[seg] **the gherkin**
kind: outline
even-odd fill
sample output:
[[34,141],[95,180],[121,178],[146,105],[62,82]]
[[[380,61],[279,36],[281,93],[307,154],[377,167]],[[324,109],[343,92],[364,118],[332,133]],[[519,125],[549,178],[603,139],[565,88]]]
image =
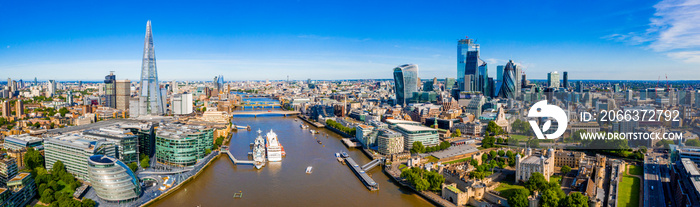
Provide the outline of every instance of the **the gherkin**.
[[162,96],[158,81],[155,53],[151,27],[151,21],[149,20],[147,24],[143,55],[140,87],[139,96],[139,115],[164,115],[164,108],[162,100]]

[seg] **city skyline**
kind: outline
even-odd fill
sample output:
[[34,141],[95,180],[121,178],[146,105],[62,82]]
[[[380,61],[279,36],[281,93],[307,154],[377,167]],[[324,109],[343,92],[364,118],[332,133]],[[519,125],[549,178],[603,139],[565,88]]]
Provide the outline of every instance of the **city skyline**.
[[[546,79],[546,73],[553,71],[569,71],[572,80],[585,79],[605,80],[612,79],[655,80],[668,74],[669,80],[698,80],[700,76],[694,69],[700,61],[700,44],[695,41],[700,34],[692,22],[700,17],[691,10],[698,8],[698,3],[679,1],[636,1],[632,2],[605,2],[603,7],[587,3],[569,2],[545,6],[509,1],[513,8],[500,8],[501,4],[456,2],[421,4],[386,2],[376,3],[377,8],[367,9],[359,4],[318,2],[280,3],[268,6],[239,3],[212,8],[206,3],[200,5],[176,4],[161,8],[157,3],[148,3],[144,6],[154,8],[154,12],[124,16],[138,6],[114,5],[108,11],[86,8],[104,6],[97,3],[79,5],[46,3],[27,11],[20,9],[23,5],[6,4],[0,17],[13,20],[2,23],[5,29],[0,35],[0,69],[14,79],[30,80],[39,74],[50,76],[42,79],[69,80],[98,80],[110,70],[120,79],[138,80],[140,47],[143,21],[154,20],[163,80],[211,80],[212,74],[224,74],[230,80],[284,80],[288,74],[292,80],[317,79],[391,79],[391,69],[396,65],[412,63],[422,68],[422,78],[453,77],[457,68],[456,55],[457,41],[465,36],[475,39],[481,46],[481,56],[488,64],[490,77],[495,77],[496,66],[506,64],[510,59],[520,64],[530,79]],[[396,11],[417,10],[421,12],[393,17],[385,13],[386,7]],[[362,11],[363,16],[342,13],[339,8]],[[69,13],[81,11],[81,15],[60,15],[57,11]],[[461,7],[484,8],[466,12]],[[566,9],[575,7],[591,13]],[[187,74],[194,69],[201,71],[196,74]],[[250,13],[262,9],[267,12]],[[267,77],[273,73],[280,77]]]

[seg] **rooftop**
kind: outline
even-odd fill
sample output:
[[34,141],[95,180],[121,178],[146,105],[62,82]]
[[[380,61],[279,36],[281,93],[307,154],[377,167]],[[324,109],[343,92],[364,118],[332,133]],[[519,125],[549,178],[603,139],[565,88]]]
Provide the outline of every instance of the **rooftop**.
[[480,151],[476,148],[472,146],[468,145],[461,145],[457,146],[452,146],[445,150],[440,151],[432,153],[431,155],[439,159],[462,155],[472,153],[474,153]]
[[410,132],[430,131],[437,131],[437,129],[427,127],[423,126],[414,125],[400,124],[395,125],[400,129]]
[[18,181],[23,179],[29,175],[31,174],[28,173],[21,173],[17,175],[7,182],[9,182]]
[[448,190],[455,192],[453,193],[458,193],[456,194],[462,193],[462,191],[458,189],[454,186],[450,185],[446,186],[446,188],[450,189]]

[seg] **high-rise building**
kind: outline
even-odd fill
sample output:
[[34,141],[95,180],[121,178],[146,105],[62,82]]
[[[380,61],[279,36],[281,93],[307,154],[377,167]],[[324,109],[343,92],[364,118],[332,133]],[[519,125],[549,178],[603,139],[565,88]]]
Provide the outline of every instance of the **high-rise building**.
[[445,78],[445,91],[449,91],[448,92],[452,90],[456,82],[456,79],[454,78]]
[[157,73],[156,60],[154,47],[151,26],[151,22],[150,19],[147,23],[147,27],[144,45],[144,50],[142,62],[141,78],[139,96],[139,115],[163,115],[165,111],[162,99],[162,94],[159,85]]
[[129,100],[131,92],[130,88],[131,86],[131,81],[127,79],[128,80],[116,80],[116,85],[115,83],[116,91],[116,108],[120,110],[127,111],[129,110]]
[[98,197],[105,200],[114,202],[127,201],[137,199],[141,193],[140,183],[139,180],[127,165],[120,161],[112,157],[101,155],[94,155],[89,157],[87,167],[89,180]]
[[10,117],[12,116],[11,111],[11,105],[9,101],[6,100],[2,102],[2,116],[5,117]]
[[18,100],[15,102],[16,110],[15,115],[19,118],[21,118],[24,114],[24,104],[22,100]]
[[396,97],[396,101],[398,105],[405,105],[409,102],[413,95],[413,92],[418,92],[418,66],[414,64],[405,64],[394,68],[394,76]]
[[551,88],[558,88],[560,87],[560,83],[559,74],[557,71],[553,71],[553,72],[548,73],[547,79],[548,87]]
[[517,81],[516,66],[515,64],[511,59],[506,65],[503,72],[503,80],[502,85],[499,92],[499,97],[506,98],[516,98],[517,95],[516,90],[521,87],[518,86],[521,84],[517,84]]
[[72,91],[68,90],[70,91],[67,91],[67,96],[66,101],[69,106],[72,106],[74,102],[73,98],[73,94]]
[[577,81],[576,84],[576,92],[581,93],[583,93],[583,88],[582,83],[581,81]]
[[569,86],[568,81],[568,73],[569,72],[565,71],[563,73],[563,87],[568,89]]
[[173,114],[176,115],[191,114],[193,111],[193,98],[192,94],[188,94],[186,93],[184,94],[173,94],[171,98],[171,105]]
[[18,166],[16,160],[16,158],[10,157],[5,157],[0,159],[0,186],[5,187],[10,178],[12,178],[17,175],[18,171]]
[[55,95],[56,91],[56,89],[57,85],[55,80],[49,80],[48,83],[47,96],[51,97]]
[[110,72],[110,74],[106,76],[105,77],[104,83],[105,101],[105,106],[108,107],[112,108],[116,108],[116,76],[112,73],[114,72]]
[[[462,39],[458,41],[457,67],[458,65],[457,74],[458,82],[463,84],[468,81],[464,79],[465,75],[471,75],[471,87],[472,91],[483,91],[484,84],[482,80],[486,80],[485,76],[488,74],[481,74],[479,73],[487,67],[486,62],[480,59],[479,54],[480,48],[479,44],[477,44],[471,39]],[[463,88],[459,88],[463,91],[467,91]],[[482,70],[479,68],[483,68]]]
[[498,65],[497,68],[497,75],[496,80],[501,81],[503,80],[503,74],[505,66],[503,65]]

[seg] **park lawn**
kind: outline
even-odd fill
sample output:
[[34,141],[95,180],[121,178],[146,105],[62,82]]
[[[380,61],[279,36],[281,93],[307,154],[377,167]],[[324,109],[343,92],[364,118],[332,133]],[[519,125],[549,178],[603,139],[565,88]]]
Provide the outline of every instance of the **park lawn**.
[[529,136],[523,135],[512,134],[508,136],[511,136],[509,137],[519,141],[527,141]]
[[63,180],[59,180],[57,183],[61,186],[63,186],[61,190],[58,192],[66,192],[70,194],[68,195],[72,195],[74,192],[74,187],[71,185],[67,185]]
[[500,192],[501,196],[502,197],[506,197],[510,194],[514,192],[518,189],[525,189],[525,187],[520,185],[517,185],[509,184],[505,182],[500,182],[500,185],[496,188],[493,190]]
[[461,159],[455,160],[446,162],[443,164],[452,164],[456,163],[467,162],[471,161],[471,158],[463,158]]
[[428,162],[437,162],[439,159],[436,157],[432,156],[428,156],[428,158],[427,156]]
[[641,167],[634,165],[629,165],[629,167],[628,174],[632,175],[636,175],[641,176],[643,173],[643,169]]
[[634,206],[635,207],[639,206],[639,196],[640,182],[639,178],[625,175],[622,179],[619,185],[618,200],[618,205],[621,207],[630,207]]

